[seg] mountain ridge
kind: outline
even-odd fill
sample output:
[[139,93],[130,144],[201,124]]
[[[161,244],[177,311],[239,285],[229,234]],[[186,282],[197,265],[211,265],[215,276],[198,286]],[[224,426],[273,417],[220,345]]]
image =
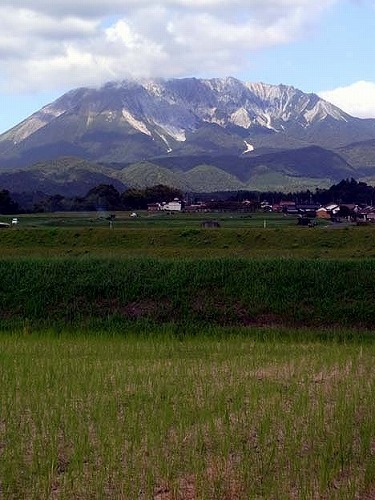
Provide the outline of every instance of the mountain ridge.
[[[184,158],[195,158],[189,168],[204,164],[219,168],[231,176],[246,158],[252,168],[266,168],[268,172],[286,176],[337,181],[361,168],[360,160],[365,164],[367,179],[375,174],[371,144],[375,137],[375,120],[355,118],[313,93],[305,93],[293,86],[246,82],[230,77],[207,79],[196,78],[125,80],[118,82],[109,82],[98,88],[83,87],[71,90],[0,136],[0,170],[8,175],[28,166],[69,156],[78,157],[91,163],[135,165],[146,161],[171,169]],[[232,158],[233,168],[223,162],[221,158]]]

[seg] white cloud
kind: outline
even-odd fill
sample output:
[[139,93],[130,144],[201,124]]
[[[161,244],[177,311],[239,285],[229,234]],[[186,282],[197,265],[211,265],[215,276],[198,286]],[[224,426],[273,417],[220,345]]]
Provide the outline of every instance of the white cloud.
[[18,0],[16,8],[13,0],[2,0],[0,8],[0,80],[7,82],[9,88],[22,90],[49,89],[76,85],[97,84],[110,79],[119,79],[131,76],[155,76],[174,77],[190,75],[218,76],[232,74],[244,69],[252,52],[263,48],[290,42],[306,35],[324,10],[337,0],[323,0],[319,2],[308,0],[214,0],[160,0],[154,4],[148,0],[52,0]]
[[[17,0],[17,8],[31,10],[37,12],[59,17],[69,15],[74,15],[88,17],[99,17],[116,14],[127,13],[139,8],[148,8],[153,3],[148,0],[81,0],[78,2],[74,0]],[[310,8],[311,4],[311,0],[231,0],[231,3],[226,0],[160,0],[156,3],[168,9],[181,9],[201,11],[217,11],[221,9],[231,11],[238,8],[256,10],[264,12],[275,11],[284,11],[287,9],[302,8]],[[12,0],[2,0],[3,7],[13,7],[15,2]],[[327,5],[332,2],[328,0],[321,0],[322,6]]]
[[375,83],[367,81],[359,81],[347,86],[320,92],[319,96],[337,106],[344,111],[353,116],[364,118],[375,118]]

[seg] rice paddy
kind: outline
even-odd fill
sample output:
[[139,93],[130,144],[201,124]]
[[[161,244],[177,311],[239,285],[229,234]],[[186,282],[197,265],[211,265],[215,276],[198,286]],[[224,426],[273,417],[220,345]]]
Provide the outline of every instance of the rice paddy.
[[177,339],[165,332],[157,336],[85,336],[20,334],[0,337],[2,376],[1,388],[0,489],[2,498],[146,498],[169,499],[270,498],[372,498],[375,472],[375,406],[374,344],[259,340],[256,335],[223,335],[219,330],[215,336]]
[[0,234],[0,499],[127,499],[181,500],[325,498],[366,499],[375,498],[375,345],[374,341],[375,237],[374,228],[298,228],[287,224],[261,227],[261,219],[225,218],[219,230],[202,230],[196,220],[177,221],[167,226],[129,223],[109,229],[80,223],[73,216],[67,224],[40,217]]

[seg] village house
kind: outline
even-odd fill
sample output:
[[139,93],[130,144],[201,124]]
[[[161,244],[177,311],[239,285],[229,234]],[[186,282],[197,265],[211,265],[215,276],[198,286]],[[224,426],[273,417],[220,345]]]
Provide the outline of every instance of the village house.
[[181,211],[182,209],[182,202],[177,199],[172,200],[174,201],[159,203],[151,203],[147,205],[147,207],[148,211],[152,212],[161,211]]
[[368,222],[375,222],[375,207],[369,206],[363,208],[359,208],[356,212],[356,216],[357,220],[360,220]]
[[306,217],[314,218],[316,217],[316,213],[320,206],[319,204],[299,204],[297,205],[296,206],[296,210],[297,208],[299,214]]
[[162,203],[161,208],[161,210],[166,211],[181,211],[182,209],[182,203],[180,200],[176,199],[173,200],[173,201],[166,203]]
[[184,211],[187,212],[206,212],[208,211],[206,203],[200,202],[199,203],[187,205],[184,207]]
[[273,207],[273,211],[281,213],[279,212],[287,213],[289,209],[290,210],[292,211],[296,209],[296,204],[294,201],[288,200],[283,200],[278,203],[279,204],[274,204]]
[[151,203],[147,205],[147,207],[148,211],[153,212],[160,211],[161,209],[161,204],[159,203]]
[[326,219],[332,219],[332,217],[334,217],[339,213],[340,209],[339,205],[335,204],[328,204],[330,205],[323,206],[316,210],[316,216],[317,218]]

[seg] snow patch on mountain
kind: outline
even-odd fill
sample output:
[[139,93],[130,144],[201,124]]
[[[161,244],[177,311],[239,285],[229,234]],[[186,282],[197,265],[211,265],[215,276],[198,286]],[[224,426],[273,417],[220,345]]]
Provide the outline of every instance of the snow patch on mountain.
[[246,145],[246,149],[244,150],[242,154],[246,154],[246,153],[254,151],[254,146],[246,141],[244,141],[245,145]]
[[171,137],[179,142],[184,142],[186,141],[186,137],[185,130],[178,128],[175,127],[171,125],[163,124],[164,125],[160,125],[165,132]]
[[251,126],[251,119],[247,110],[243,107],[241,107],[233,113],[231,114],[230,119],[231,122],[236,125],[244,128],[247,129]]
[[[261,100],[261,108],[268,114],[274,119],[278,119],[286,122],[300,118],[304,118],[305,124],[301,125],[305,127],[314,122],[318,122],[328,117],[330,117],[338,121],[347,121],[347,115],[341,110],[328,102],[321,99],[316,94],[306,94],[291,86],[279,85],[271,85],[269,84],[248,82],[244,85]],[[270,127],[270,122],[268,121],[268,127]]]
[[108,122],[113,122],[115,120],[116,116],[116,115],[113,111],[109,111],[105,113],[105,120]]
[[154,132],[164,139],[167,136],[179,142],[186,142],[186,133],[184,129],[175,126],[171,124],[158,122],[158,121],[149,119],[149,125],[153,127]]
[[232,77],[227,77],[223,78],[218,78],[208,79],[202,80],[202,83],[210,90],[215,92],[219,94],[228,93],[232,93],[235,88],[242,85],[242,82]]
[[13,135],[13,143],[16,144],[22,141],[47,124],[46,122],[38,117],[29,120],[23,125],[21,125]]
[[278,130],[277,128],[273,126],[273,116],[268,112],[264,112],[263,114],[259,114],[257,118],[256,117],[256,122],[263,127],[268,128],[266,129],[272,130],[277,132]]
[[86,123],[86,127],[90,127],[94,121],[95,115],[94,113],[89,112],[87,115]]
[[152,80],[148,80],[150,81],[143,81],[142,84],[143,88],[151,95],[155,97],[162,97],[164,93],[164,89],[163,86],[156,82]]
[[152,134],[145,124],[141,121],[136,119],[130,112],[125,109],[122,110],[122,115],[126,122],[130,125],[135,129],[146,135],[151,136],[152,136]]
[[55,118],[56,118],[65,112],[65,110],[56,108],[51,105],[46,106],[36,113],[32,114],[30,118],[25,120],[5,134],[4,135],[4,139],[9,133],[9,138],[16,144],[24,140],[40,129],[46,125]]
[[206,118],[204,121],[211,123],[216,124],[223,127],[224,126],[226,125],[226,121],[224,118],[220,118],[215,115],[210,118],[212,119]]
[[158,134],[161,139],[162,139],[165,144],[166,144],[167,148],[166,152],[168,153],[172,152],[172,148],[171,148],[169,143],[166,137],[162,134]]
[[303,115],[308,124],[314,121],[320,121],[330,116],[331,117],[338,121],[342,120],[347,122],[345,115],[338,109],[326,101],[320,100],[312,109],[305,111]]
[[287,87],[283,85],[275,85],[267,84],[260,82],[245,82],[244,86],[252,92],[263,101],[274,102],[280,98],[284,94],[286,89],[288,90],[289,94],[293,93],[297,90],[292,87]]

